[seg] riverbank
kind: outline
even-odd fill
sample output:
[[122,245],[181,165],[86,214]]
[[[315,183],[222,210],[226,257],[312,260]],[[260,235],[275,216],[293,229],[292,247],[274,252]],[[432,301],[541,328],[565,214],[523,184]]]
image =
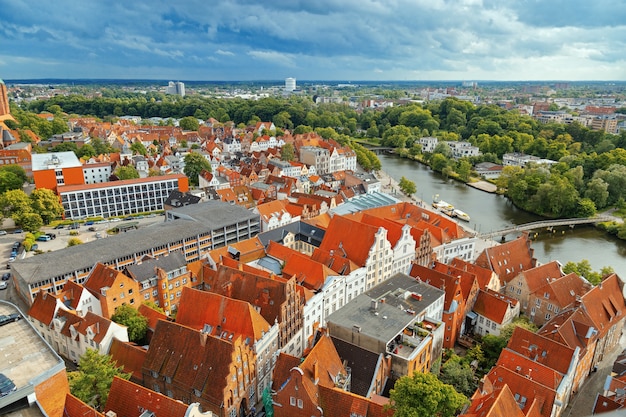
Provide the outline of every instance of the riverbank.
[[489,193],[496,193],[498,187],[494,184],[486,181],[481,180],[479,181],[466,183],[466,186],[467,185],[476,189]]
[[425,204],[422,200],[418,198],[414,195],[408,196],[402,192],[397,181],[386,172],[382,170],[378,170],[375,175],[381,183],[381,191],[391,195],[396,198],[402,201],[409,202],[422,206]]

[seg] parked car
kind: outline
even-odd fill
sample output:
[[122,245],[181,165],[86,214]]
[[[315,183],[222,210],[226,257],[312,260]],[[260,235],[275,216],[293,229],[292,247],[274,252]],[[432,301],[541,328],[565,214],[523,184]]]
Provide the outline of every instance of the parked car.
[[95,236],[98,240],[99,239],[102,238],[102,234],[99,232],[97,232]]
[[11,379],[10,379],[3,374],[0,373],[0,397],[3,397],[17,390],[17,388]]
[[70,228],[68,229],[72,230],[79,229],[80,225],[79,223],[74,223],[68,227]]
[[58,225],[53,228],[56,229],[61,229],[65,228],[65,226],[61,224]]
[[87,226],[90,226],[94,224],[94,221],[88,221],[84,223],[86,227]]
[[31,247],[31,251],[35,251],[38,250],[38,244],[33,244]]
[[0,315],[0,326],[3,326],[9,323],[14,322],[15,322],[21,319],[20,315],[16,313],[12,313],[8,315]]
[[0,281],[0,290],[4,290],[8,288],[8,283],[5,281]]
[[9,262],[14,262],[16,260],[16,256],[12,256],[9,258]]
[[50,241],[52,238],[46,234],[44,235],[42,235],[36,238],[37,241]]
[[16,229],[12,232],[15,234],[18,234],[23,233],[23,230],[21,229]]
[[50,237],[52,240],[56,239],[56,234],[54,233],[47,233],[46,235]]
[[7,235],[7,232],[4,230],[0,230],[0,235]]
[[4,281],[8,281],[11,277],[11,274],[9,273],[4,273],[2,276],[2,280]]
[[89,231],[93,232],[97,230],[98,229],[94,226],[92,226],[88,228],[88,232]]

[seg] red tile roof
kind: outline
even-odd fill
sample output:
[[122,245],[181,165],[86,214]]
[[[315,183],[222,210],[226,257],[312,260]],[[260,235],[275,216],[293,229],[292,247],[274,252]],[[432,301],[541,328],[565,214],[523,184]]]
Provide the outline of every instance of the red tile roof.
[[497,365],[504,367],[521,375],[532,379],[541,384],[556,391],[563,379],[564,375],[549,367],[534,361],[516,352],[506,349],[504,349],[498,358]]
[[52,294],[45,291],[40,291],[35,297],[33,303],[28,312],[29,316],[45,325],[50,325],[56,313],[57,309],[61,304],[57,297]]
[[551,261],[551,262],[535,267],[521,273],[525,280],[531,294],[555,278],[559,278],[565,275],[561,270],[561,265],[556,261]]
[[385,409],[384,405],[375,402],[367,398],[333,387],[328,387],[321,385],[318,387],[319,399],[319,403],[326,416],[350,416],[373,417],[390,417],[394,414],[392,409]]
[[177,323],[199,330],[204,330],[206,325],[211,326],[212,331],[206,333],[217,336],[224,332],[242,337],[242,340],[250,339],[250,345],[261,339],[264,333],[269,331],[270,326],[266,320],[254,309],[250,303],[230,298],[217,294],[184,287],[183,290],[176,319]]
[[514,351],[559,372],[563,374],[567,374],[575,354],[575,350],[563,344],[521,327],[516,327],[507,345],[507,349]]
[[344,252],[347,257],[360,266],[365,266],[366,262],[369,257],[369,252],[375,241],[375,235],[378,231],[378,227],[371,226],[336,214],[331,220],[319,249],[330,252],[332,250],[339,253]]
[[154,330],[158,321],[161,320],[167,320],[167,315],[158,311],[151,307],[143,303],[139,306],[138,311],[140,314],[148,319],[148,328]]
[[471,403],[467,410],[458,417],[526,417],[520,408],[509,388],[505,383],[502,388],[484,394],[473,398]]
[[536,260],[533,256],[533,251],[530,240],[526,232],[522,236],[512,241],[486,249],[480,254],[475,263],[480,266],[490,269],[497,273],[501,282],[504,283],[508,282],[521,272],[526,271],[536,266]]
[[185,417],[189,406],[180,401],[170,398],[165,395],[155,392],[142,386],[118,377],[114,377],[106,404],[104,408],[105,414],[109,411],[114,411],[118,416],[131,417],[138,417],[145,411],[150,411],[159,417]]
[[480,289],[473,308],[476,313],[481,315],[496,323],[502,324],[505,318],[507,311],[518,304],[517,300],[495,292],[491,290],[484,290]]
[[492,277],[493,271],[475,264],[470,263],[460,258],[455,258],[450,262],[450,266],[466,271],[475,275],[477,279],[479,284],[479,288],[485,289],[490,284]]
[[109,354],[114,362],[119,366],[123,367],[125,373],[131,373],[131,378],[135,381],[141,382],[143,379],[142,372],[142,368],[147,354],[147,350],[133,343],[123,342],[115,338],[113,338],[109,351]]
[[83,402],[78,398],[67,392],[65,399],[65,404],[63,412],[63,417],[83,417],[87,416],[94,417],[104,417],[104,414],[97,411]]

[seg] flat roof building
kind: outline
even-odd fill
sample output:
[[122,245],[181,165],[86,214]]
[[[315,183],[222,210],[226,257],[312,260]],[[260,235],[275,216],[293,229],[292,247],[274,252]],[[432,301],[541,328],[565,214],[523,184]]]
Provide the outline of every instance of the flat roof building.
[[189,262],[208,257],[208,252],[216,248],[253,237],[260,232],[260,221],[258,215],[246,209],[218,201],[210,201],[205,203],[180,208],[169,212],[165,222],[79,245],[18,260],[12,263],[11,267],[20,295],[30,305],[36,293],[43,290],[57,295],[69,279],[81,284],[85,281],[94,265],[99,262],[119,270],[136,263],[146,255],[156,257],[179,250],[183,252],[185,259]]

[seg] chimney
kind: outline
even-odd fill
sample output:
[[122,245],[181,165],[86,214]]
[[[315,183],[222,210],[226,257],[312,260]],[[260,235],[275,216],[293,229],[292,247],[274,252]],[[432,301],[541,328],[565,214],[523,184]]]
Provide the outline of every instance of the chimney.
[[313,382],[316,386],[319,381],[319,368],[318,363],[316,360],[313,364],[312,372],[313,374]]

